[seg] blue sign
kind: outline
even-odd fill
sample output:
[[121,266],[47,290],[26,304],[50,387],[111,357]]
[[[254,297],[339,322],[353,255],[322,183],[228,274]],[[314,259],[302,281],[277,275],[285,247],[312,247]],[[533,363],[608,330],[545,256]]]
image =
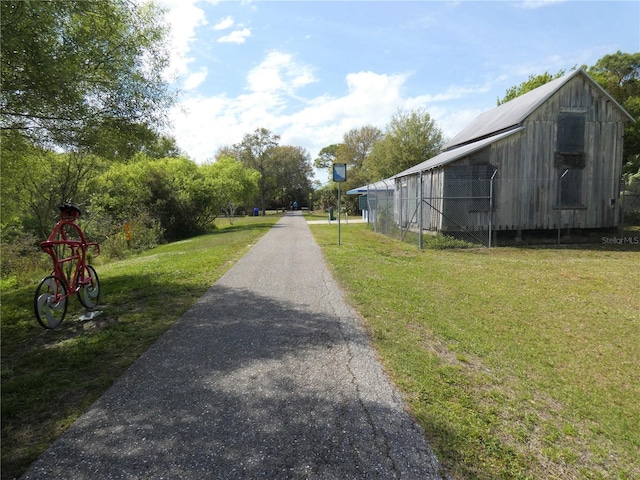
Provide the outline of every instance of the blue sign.
[[333,166],[333,181],[336,182],[345,182],[347,178],[347,165],[345,164],[340,164],[334,163]]

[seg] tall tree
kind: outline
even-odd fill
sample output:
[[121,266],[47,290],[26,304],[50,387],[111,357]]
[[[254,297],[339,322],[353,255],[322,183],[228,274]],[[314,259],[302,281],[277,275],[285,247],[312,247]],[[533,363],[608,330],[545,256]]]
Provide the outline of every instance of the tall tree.
[[[344,134],[343,142],[339,147],[337,153],[337,162],[347,164],[347,180],[344,184],[342,189],[344,193],[351,188],[358,187],[370,182],[363,167],[367,159],[373,150],[374,145],[385,136],[380,129],[371,125],[365,125],[364,127],[353,129]],[[357,209],[356,198],[351,196],[352,203],[346,207],[352,210]]]
[[[0,126],[3,132],[16,131],[28,138],[30,142],[52,147],[91,150],[101,137],[100,131],[126,133],[131,125],[142,125],[141,134],[163,123],[165,107],[171,104],[173,98],[162,75],[169,58],[165,42],[167,29],[163,22],[162,11],[152,4],[121,0],[86,1],[82,0],[3,0],[0,4],[0,17],[2,33],[1,53]],[[112,141],[120,137],[110,134]]]
[[[377,127],[370,125],[366,125],[360,128],[351,129],[343,135],[343,142],[339,144],[333,144],[323,148],[315,162],[316,168],[331,168],[333,163],[343,163],[347,165],[347,180],[343,186],[343,191],[366,184],[369,180],[363,167],[367,158],[371,153],[376,143],[383,138],[383,132]],[[331,183],[326,187],[322,189],[322,198],[319,202],[325,205],[329,202],[330,196],[337,200],[337,187],[336,183]],[[340,202],[349,210],[357,210],[357,198],[348,198],[349,202]]]
[[293,202],[298,202],[299,205],[306,204],[312,189],[311,179],[313,174],[310,157],[309,153],[302,147],[290,146],[278,146],[273,149],[270,168],[269,168],[273,183],[274,188],[271,192],[274,201],[281,206],[285,206]]
[[337,155],[338,150],[340,146],[339,144],[333,144],[328,146],[321,149],[317,157],[314,161],[314,167],[320,169],[324,169],[331,168],[332,164],[336,161]]
[[379,140],[383,138],[383,132],[377,127],[371,125],[367,125],[357,129],[353,129],[344,134],[343,143],[337,152],[338,160],[348,165],[359,169],[363,167],[364,162],[373,149],[374,144]]
[[372,151],[365,161],[364,168],[367,177],[374,182],[391,176],[435,156],[440,153],[444,140],[443,133],[427,111],[418,109],[407,112],[398,111],[392,118],[386,129],[385,135],[383,139],[375,143]]
[[234,157],[243,163],[247,167],[258,171],[261,176],[258,183],[261,209],[264,216],[266,213],[266,202],[268,191],[272,188],[272,178],[269,171],[270,161],[274,148],[278,146],[280,136],[273,134],[268,130],[264,128],[258,128],[251,134],[246,134],[241,142],[233,146]]
[[242,205],[247,206],[258,192],[259,173],[255,170],[245,167],[237,160],[228,156],[223,156],[213,163],[201,167],[209,191],[214,194],[209,194],[210,211],[217,212],[224,211],[232,222],[237,207]]

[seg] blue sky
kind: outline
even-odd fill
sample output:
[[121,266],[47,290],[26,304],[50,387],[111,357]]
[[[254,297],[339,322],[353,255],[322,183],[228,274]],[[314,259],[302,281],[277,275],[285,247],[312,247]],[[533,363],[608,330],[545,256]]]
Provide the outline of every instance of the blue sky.
[[263,127],[282,137],[280,144],[305,147],[313,160],[322,147],[339,142],[348,130],[372,124],[384,130],[394,112],[421,108],[429,112],[447,137],[452,137],[482,112],[493,108],[509,87],[520,84],[531,75],[570,69],[576,65],[592,65],[602,56],[619,51],[631,53],[640,51],[640,1],[610,1],[590,2],[545,0],[516,2],[434,1],[251,1],[157,0],[168,9],[167,20],[172,28],[172,62],[167,74],[180,93],[178,104],[171,113],[172,133],[181,149],[200,164],[213,158],[220,147],[240,142],[243,135]]

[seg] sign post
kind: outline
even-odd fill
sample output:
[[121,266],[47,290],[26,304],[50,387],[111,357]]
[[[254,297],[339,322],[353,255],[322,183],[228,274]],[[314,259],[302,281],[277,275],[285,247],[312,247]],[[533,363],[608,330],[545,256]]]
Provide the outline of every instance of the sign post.
[[333,163],[333,181],[338,183],[338,200],[337,204],[338,210],[338,245],[341,246],[341,204],[340,206],[341,198],[341,183],[346,181],[347,173],[347,168],[346,164],[338,163]]

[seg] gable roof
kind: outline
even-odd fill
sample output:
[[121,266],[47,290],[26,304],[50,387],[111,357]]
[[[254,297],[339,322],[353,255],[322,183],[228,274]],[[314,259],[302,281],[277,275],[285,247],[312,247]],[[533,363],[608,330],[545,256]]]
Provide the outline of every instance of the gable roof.
[[543,85],[480,115],[459,133],[444,145],[444,151],[450,150],[475,141],[501,133],[520,126],[528,116],[532,114],[535,110],[552,96],[563,86],[576,76],[581,75],[619,108],[632,122],[636,120],[623,108],[596,82],[583,70],[576,70],[570,73]]
[[425,171],[451,163],[488,146],[497,141],[512,135],[525,129],[525,127],[521,126],[481,140],[446,151],[430,159],[399,173],[392,178],[397,178]]

